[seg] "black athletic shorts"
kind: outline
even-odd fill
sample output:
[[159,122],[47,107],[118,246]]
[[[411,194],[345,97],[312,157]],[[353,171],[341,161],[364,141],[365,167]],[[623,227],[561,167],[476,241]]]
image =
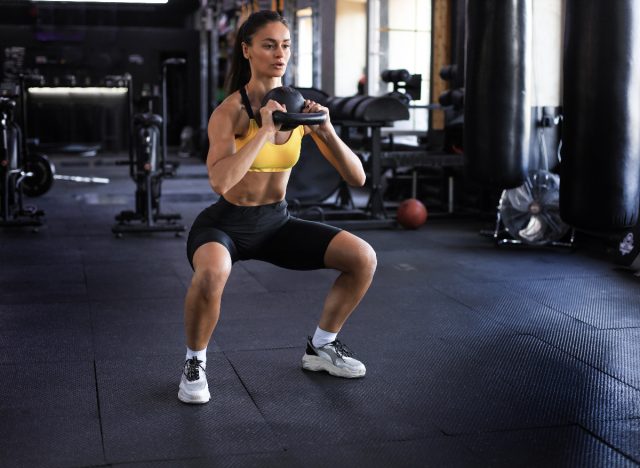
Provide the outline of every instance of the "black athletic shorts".
[[271,204],[255,206],[237,206],[221,197],[218,201],[201,212],[194,221],[187,240],[187,256],[193,269],[193,256],[197,248],[206,243],[217,242],[225,246],[230,253],[232,261],[253,259],[265,261],[286,268],[300,270],[309,270],[325,268],[324,255],[330,242],[340,229],[326,224],[295,218],[288,213],[286,200]]

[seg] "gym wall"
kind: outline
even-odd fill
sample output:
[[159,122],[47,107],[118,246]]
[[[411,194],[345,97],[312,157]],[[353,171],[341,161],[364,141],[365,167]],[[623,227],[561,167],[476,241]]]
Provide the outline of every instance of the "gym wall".
[[[169,105],[168,134],[169,144],[177,144],[180,131],[185,125],[197,126],[199,102],[198,68],[199,58],[199,39],[197,31],[171,28],[94,26],[86,27],[55,27],[42,29],[21,25],[3,25],[0,29],[0,52],[9,47],[25,47],[24,68],[44,75],[47,86],[61,86],[70,84],[67,76],[73,75],[78,86],[99,85],[106,75],[132,74],[134,87],[134,100],[138,99],[143,89],[158,93],[160,88],[161,62],[166,58],[174,56],[187,58],[187,66],[182,70],[171,70],[168,75]],[[36,137],[47,143],[100,142],[105,111],[99,109],[100,103],[94,99],[90,103],[60,102],[59,108],[50,102],[39,109],[38,118],[29,122],[30,135]],[[126,131],[117,131],[117,137],[104,142],[107,150],[121,150],[127,148]],[[111,117],[122,118],[126,116],[124,99],[119,105],[105,103]],[[59,116],[78,112],[83,118],[75,128]],[[66,112],[70,106],[75,106],[74,112]]]

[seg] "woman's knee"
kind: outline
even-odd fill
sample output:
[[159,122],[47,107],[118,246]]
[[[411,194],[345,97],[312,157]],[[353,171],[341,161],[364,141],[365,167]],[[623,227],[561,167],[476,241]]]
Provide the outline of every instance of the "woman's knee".
[[342,239],[335,239],[338,241],[333,247],[330,257],[331,267],[335,268],[344,272],[369,277],[373,276],[377,266],[377,258],[375,250],[365,241],[357,237],[350,234],[345,234]]
[[195,270],[192,279],[192,287],[204,300],[219,299],[231,271],[232,263],[229,255],[225,248],[219,244],[215,243],[211,243],[199,248],[194,255],[194,262]]
[[377,267],[377,256],[375,250],[366,242],[362,240],[362,246],[358,250],[357,254],[356,267],[364,274],[368,276],[373,276]]
[[196,270],[193,275],[191,284],[201,298],[208,300],[218,299],[221,295],[231,270],[223,266],[205,266]]

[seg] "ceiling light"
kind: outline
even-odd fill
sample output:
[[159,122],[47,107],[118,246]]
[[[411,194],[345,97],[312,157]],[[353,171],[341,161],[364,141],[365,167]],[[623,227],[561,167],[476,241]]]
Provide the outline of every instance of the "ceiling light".
[[73,95],[78,96],[112,96],[123,95],[127,93],[127,87],[115,87],[111,88],[107,87],[31,87],[27,90],[29,94],[43,96],[65,96],[69,97]]
[[166,4],[170,0],[30,0],[33,2],[47,2],[70,3],[117,3],[140,4]]

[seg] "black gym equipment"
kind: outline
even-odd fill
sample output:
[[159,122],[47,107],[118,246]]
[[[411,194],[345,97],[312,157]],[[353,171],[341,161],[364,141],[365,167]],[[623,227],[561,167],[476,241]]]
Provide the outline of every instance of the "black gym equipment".
[[640,3],[636,0],[622,0],[614,2],[602,2],[595,0],[571,0],[566,3],[564,58],[563,115],[563,137],[561,173],[563,180],[560,190],[561,214],[564,220],[580,229],[598,231],[607,231],[632,227],[638,223],[640,207],[640,141],[637,136],[640,126],[640,76],[637,71],[640,60]]
[[162,76],[161,80],[162,94],[162,168],[165,173],[167,170],[167,163],[168,159],[167,152],[168,147],[167,142],[168,109],[167,76],[168,68],[172,66],[184,66],[186,63],[186,59],[182,58],[168,58],[162,62]]
[[153,113],[152,107],[146,112],[133,115],[132,86],[132,80],[130,75],[114,78],[121,81],[128,89],[129,98],[130,134],[129,164],[130,174],[136,185],[135,198],[135,211],[123,211],[115,217],[117,222],[112,228],[112,232],[119,237],[126,233],[174,232],[178,236],[185,231],[185,226],[176,222],[181,219],[181,214],[167,214],[160,211],[161,186],[163,178],[175,175],[176,166],[168,163],[167,159],[166,136],[166,120],[167,116],[166,93],[166,67],[183,64],[185,59],[168,59],[163,62],[162,79],[162,111],[164,115],[161,116]]
[[[390,95],[376,97],[368,96],[356,96],[348,98],[335,98],[330,100],[328,106],[331,112],[332,121],[341,128],[341,135],[355,151],[366,156],[365,168],[368,174],[371,191],[364,215],[356,216],[343,226],[350,228],[361,228],[394,226],[394,219],[388,216],[383,198],[388,191],[390,182],[394,183],[401,179],[411,179],[411,198],[417,198],[419,173],[430,175],[443,183],[433,186],[432,195],[439,197],[438,203],[444,206],[450,215],[454,210],[454,180],[456,172],[465,164],[462,154],[450,154],[427,148],[423,145],[402,145],[393,141],[393,129],[388,136],[388,140],[383,142],[382,135],[382,127],[392,127],[396,121],[409,119],[409,104],[407,99],[399,99]],[[340,117],[334,120],[334,106]],[[430,209],[430,216],[442,214]],[[389,170],[393,173],[392,177],[382,174]]]
[[305,99],[301,93],[293,87],[285,86],[281,86],[272,89],[265,95],[260,106],[265,106],[269,100],[273,100],[285,106],[288,112],[276,111],[272,113],[274,123],[281,124],[280,131],[290,131],[300,125],[318,125],[324,123],[326,119],[326,114],[322,113],[304,113],[303,110],[305,106]]
[[311,137],[308,135],[302,138],[301,147],[301,156],[298,162],[292,169],[287,189],[286,197],[289,204],[297,209],[301,209],[305,206],[310,206],[322,202],[338,191],[344,182],[337,171],[324,157]]
[[341,119],[361,120],[363,106],[360,107],[361,113],[356,117],[356,110],[361,103],[368,102],[377,98],[363,95],[356,95],[346,101],[341,107]]
[[29,153],[25,161],[24,167],[27,172],[31,174],[23,183],[23,190],[24,194],[30,197],[38,197],[43,195],[49,191],[53,184],[53,181],[56,177],[54,164],[44,155],[40,153]]
[[32,206],[25,206],[23,202],[24,181],[33,176],[31,172],[27,171],[23,165],[25,152],[22,146],[23,141],[21,128],[14,119],[14,112],[17,104],[15,98],[9,97],[0,97],[0,223],[1,227],[31,226],[36,227],[42,225],[42,217],[44,212]]
[[[464,146],[463,142],[464,124],[464,93],[465,95],[463,71],[462,66],[457,64],[444,65],[440,70],[439,75],[442,80],[450,83],[450,88],[441,93],[438,97],[438,103],[441,105],[444,112],[444,128],[442,146],[446,152],[462,152]],[[435,137],[436,133],[431,132],[431,135]],[[464,62],[464,57],[460,60]]]
[[48,157],[42,153],[37,151],[36,147],[29,144],[28,133],[28,89],[31,84],[42,85],[44,82],[44,77],[40,75],[20,75],[18,89],[21,108],[20,110],[21,114],[20,122],[21,134],[20,148],[24,156],[22,158],[22,164],[25,170],[31,175],[24,180],[22,184],[22,189],[24,194],[30,197],[38,197],[43,195],[49,191],[52,187],[55,175],[55,167]]
[[[334,203],[321,203],[323,199],[296,214],[301,217],[318,220],[340,227],[349,229],[393,227],[396,221],[387,215],[382,198],[381,163],[382,150],[381,127],[393,125],[394,120],[405,120],[409,118],[409,109],[401,100],[387,96],[375,97],[358,95],[350,97],[327,98],[326,105],[329,109],[332,121],[339,131],[342,139],[352,147],[361,146],[355,151],[369,154],[369,167],[371,191],[365,209],[357,209],[354,204],[350,189],[346,183],[340,179]],[[351,129],[365,135],[359,143],[352,142],[350,137]]]
[[342,97],[330,98],[327,103],[331,117],[334,122],[340,122],[341,125],[346,122],[351,123],[378,122],[383,123],[409,119],[409,111],[407,105],[398,99],[388,96],[377,96],[379,97],[357,95],[350,97]]
[[[559,199],[560,176],[545,169],[535,171],[527,177],[524,184],[518,187],[503,190],[498,204],[495,230],[492,236],[498,245],[507,244],[549,245],[563,247],[572,247],[575,237],[575,232],[560,218]],[[502,237],[502,227],[511,237]],[[566,242],[562,240],[571,231],[570,236]]]
[[487,0],[480,2],[468,2],[467,19],[467,39],[466,76],[464,102],[464,150],[466,158],[466,166],[469,176],[479,184],[485,186],[507,188],[519,186],[524,182],[530,171],[529,154],[531,131],[531,84],[529,55],[531,46],[529,41],[531,0]]
[[393,91],[388,95],[407,102],[407,106],[411,100],[421,100],[422,74],[411,74],[407,69],[398,69],[392,70],[388,69],[381,72],[381,81],[388,83],[392,83],[393,87]]
[[464,88],[458,88],[454,89],[450,89],[445,91],[438,97],[438,101],[441,106],[446,107],[451,107],[457,111],[462,110],[464,106]]
[[[365,169],[368,173],[369,196],[365,208],[356,208],[350,188],[321,154],[312,139],[304,138],[302,144],[302,158],[293,169],[287,193],[290,208],[295,215],[303,218],[317,220],[348,229],[360,229],[394,227],[396,223],[395,218],[388,215],[383,199],[383,162],[386,166],[407,165],[430,167],[457,167],[463,164],[463,155],[452,155],[436,154],[417,147],[410,151],[383,148],[381,127],[393,126],[394,121],[409,119],[408,100],[387,95],[375,97],[358,95],[349,97],[329,97],[320,91],[302,88],[300,92],[308,94],[304,97],[320,102],[329,108],[332,121],[341,137],[364,161]],[[449,205],[452,206],[453,195],[452,177],[449,177]],[[331,202],[332,195],[336,196]]]
[[[469,2],[467,13],[467,52],[465,89],[456,88],[440,96],[440,103],[454,107],[464,105],[464,149],[468,174],[483,188],[502,189],[497,208],[494,232],[481,232],[493,237],[498,245],[507,244],[547,245],[569,247],[573,246],[574,232],[560,217],[560,177],[550,170],[544,134],[545,127],[553,125],[554,119],[548,115],[532,124],[531,103],[532,92],[531,61],[531,0],[518,0],[511,2],[488,0],[484,2]],[[451,66],[441,69],[441,77],[454,81],[457,76],[457,66]],[[540,150],[536,152],[531,129],[536,128]]]
[[616,234],[611,236],[611,251],[614,262],[630,269],[636,272],[640,272],[640,223],[634,227],[626,229]]
[[345,117],[342,112],[344,105],[348,103],[350,99],[357,97],[355,96],[350,96],[348,97],[329,97],[325,104],[329,109],[331,118],[333,122],[339,121],[345,119]]

